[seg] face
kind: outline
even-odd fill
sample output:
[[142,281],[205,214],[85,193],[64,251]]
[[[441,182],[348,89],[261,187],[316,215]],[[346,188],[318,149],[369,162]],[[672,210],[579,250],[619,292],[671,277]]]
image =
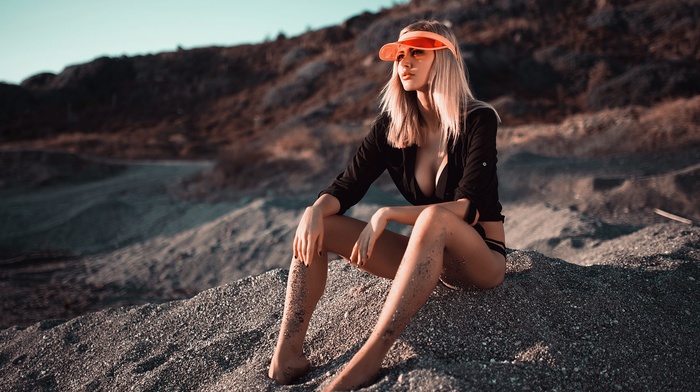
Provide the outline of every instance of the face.
[[426,92],[429,86],[428,81],[431,68],[435,58],[435,54],[433,50],[425,50],[414,48],[403,48],[399,50],[395,64],[399,76],[405,91],[419,91]]

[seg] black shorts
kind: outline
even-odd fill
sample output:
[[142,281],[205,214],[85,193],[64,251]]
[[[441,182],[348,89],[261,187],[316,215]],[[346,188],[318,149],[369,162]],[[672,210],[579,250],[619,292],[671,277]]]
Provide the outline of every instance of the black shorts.
[[474,227],[475,229],[480,235],[485,242],[488,248],[492,250],[496,251],[506,257],[505,244],[503,242],[486,237],[485,231],[481,225],[478,222]]

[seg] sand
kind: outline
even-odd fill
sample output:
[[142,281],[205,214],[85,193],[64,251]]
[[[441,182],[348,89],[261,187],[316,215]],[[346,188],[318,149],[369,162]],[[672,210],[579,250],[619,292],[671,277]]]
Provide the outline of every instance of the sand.
[[[693,390],[699,387],[697,362],[700,303],[698,286],[700,278],[700,228],[663,223],[608,242],[607,262],[586,268],[531,251],[510,251],[505,282],[496,289],[455,291],[439,286],[391,350],[376,383],[366,390],[574,390],[591,389],[614,390]],[[341,368],[368,335],[391,282],[372,277],[339,260],[331,263],[328,288],[312,320],[305,349],[314,369],[295,386],[279,387],[264,376],[280,323],[287,271],[278,269],[204,291],[191,299],[104,310],[68,320],[46,320],[29,326],[8,328],[0,333],[0,390],[310,390],[320,387]],[[657,253],[650,246],[636,249],[633,256],[616,257],[614,253],[645,240],[653,242],[660,232],[677,246],[672,252]]]
[[[362,273],[341,260],[331,261],[328,287],[311,322],[305,350],[314,368],[295,385],[284,387],[273,384],[265,375],[280,323],[290,246],[301,209],[315,197],[307,192],[256,191],[227,193],[215,202],[179,198],[186,179],[209,166],[198,164],[118,163],[119,170],[104,166],[100,175],[53,181],[52,173],[29,190],[15,187],[0,191],[2,261],[0,265],[0,391],[167,390],[313,390],[323,387],[344,365],[370,333],[391,282]],[[700,226],[673,221],[653,213],[667,199],[652,196],[664,192],[649,179],[662,178],[693,191],[695,149],[671,159],[659,160],[640,188],[596,187],[589,184],[611,171],[624,182],[637,177],[641,165],[609,166],[608,161],[585,159],[563,161],[536,155],[511,154],[502,161],[508,251],[506,281],[496,289],[455,291],[439,286],[393,347],[370,391],[472,390],[695,390],[699,388],[700,278]],[[352,215],[366,219],[380,205],[401,203],[400,197],[382,185],[372,188],[362,204],[352,209]],[[648,187],[646,203],[634,208],[610,194],[638,193]],[[611,213],[597,214],[596,200],[608,200]],[[535,187],[512,179],[525,172]],[[28,222],[41,215],[40,224],[11,225],[7,222]],[[63,235],[41,236],[42,229]],[[26,237],[45,239],[38,246]]]

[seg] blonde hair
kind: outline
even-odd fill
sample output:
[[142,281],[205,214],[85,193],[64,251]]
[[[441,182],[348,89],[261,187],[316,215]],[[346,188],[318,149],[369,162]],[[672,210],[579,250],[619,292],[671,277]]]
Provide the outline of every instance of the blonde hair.
[[[435,58],[428,79],[430,95],[438,117],[441,134],[441,150],[445,151],[450,142],[455,140],[462,131],[462,114],[465,109],[467,114],[475,109],[486,107],[495,111],[492,106],[480,101],[476,100],[468,84],[460,49],[454,33],[446,26],[436,21],[419,21],[404,28],[400,34],[411,31],[429,31],[440,35],[451,41],[455,47],[457,59],[450,50],[434,50]],[[398,62],[394,62],[391,78],[382,90],[380,107],[383,113],[388,114],[391,120],[387,137],[389,144],[397,148],[404,148],[415,144],[419,144],[423,141],[422,120],[418,106],[417,92],[413,91],[405,91],[401,83],[398,68]]]

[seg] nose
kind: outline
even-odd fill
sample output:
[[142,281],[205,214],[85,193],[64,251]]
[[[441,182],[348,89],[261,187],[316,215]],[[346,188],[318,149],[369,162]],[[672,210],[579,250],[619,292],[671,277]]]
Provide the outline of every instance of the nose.
[[399,62],[399,66],[405,68],[410,68],[410,63],[408,59],[408,56],[404,56]]

